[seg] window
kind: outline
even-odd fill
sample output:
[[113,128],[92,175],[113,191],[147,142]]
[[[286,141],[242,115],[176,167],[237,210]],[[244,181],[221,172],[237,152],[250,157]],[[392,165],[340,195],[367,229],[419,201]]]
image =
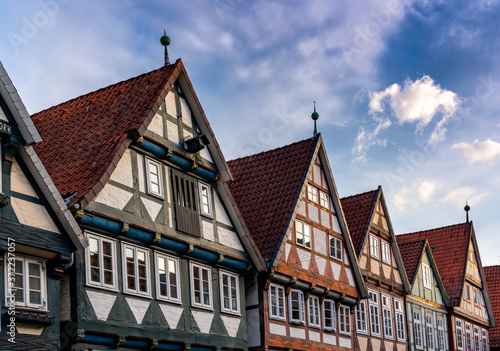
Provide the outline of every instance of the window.
[[480,351],[479,338],[479,328],[475,326],[474,327],[474,350],[476,351]]
[[299,290],[291,289],[289,296],[289,307],[290,311],[289,312],[290,322],[297,323],[304,323],[304,301],[303,292]]
[[423,349],[423,342],[422,333],[421,318],[420,311],[418,310],[413,310],[413,315],[414,331],[414,335],[416,348]]
[[311,248],[311,230],[310,225],[298,220],[297,219],[295,223],[296,227],[296,243],[301,246],[308,248]]
[[212,288],[211,269],[212,268],[198,264],[192,263],[190,264],[191,276],[191,297],[193,306],[203,308],[212,309]]
[[342,261],[342,241],[336,237],[331,235],[330,236],[329,242],[330,248],[330,257],[334,258],[340,261]]
[[275,284],[270,284],[269,291],[269,317],[282,320],[285,320],[285,302],[284,297],[285,295],[283,287]]
[[175,258],[158,253],[155,253],[156,269],[156,276],[157,298],[160,299],[176,302],[180,302],[180,283],[179,260]]
[[201,214],[206,216],[211,217],[213,216],[212,207],[212,191],[210,186],[204,183],[200,182],[199,183],[199,190],[200,204],[200,208]]
[[319,305],[319,298],[316,296],[312,296],[311,294],[308,299],[308,324],[310,327],[314,327],[321,328],[319,311],[320,310]]
[[339,333],[342,334],[349,335],[351,334],[350,313],[350,307],[342,305],[340,305],[339,310]]
[[356,322],[357,332],[367,334],[368,329],[367,331],[366,310],[366,302],[363,300],[357,305],[355,310],[356,318]]
[[395,311],[396,322],[397,334],[397,340],[400,341],[405,341],[405,328],[404,319],[403,302],[399,300],[394,299]]
[[320,206],[326,209],[329,209],[329,195],[326,193],[320,190],[319,192],[320,194]]
[[467,350],[472,350],[471,332],[470,324],[466,323],[465,325],[466,329],[466,344]]
[[467,302],[471,302],[471,297],[470,286],[467,284],[465,284],[464,291],[464,300],[469,301]]
[[387,339],[393,339],[393,329],[392,320],[391,301],[390,297],[385,295],[381,295],[382,299],[383,316],[384,320],[384,337]]
[[162,177],[161,167],[160,163],[154,161],[148,158],[145,158],[146,169],[146,173],[147,187],[148,194],[156,196],[163,198],[163,194]]
[[391,257],[390,244],[387,242],[382,240],[381,242],[382,254],[382,258],[383,262],[389,263],[390,265],[391,261]]
[[442,317],[438,317],[437,319],[438,339],[438,347],[440,351],[443,350],[445,350],[445,343],[444,324],[444,320]]
[[221,311],[225,312],[240,314],[239,283],[239,276],[228,272],[220,271],[220,275],[221,301]]
[[434,350],[434,335],[433,322],[433,318],[432,314],[426,314],[425,319],[426,317],[426,329],[427,345],[427,349],[430,350]]
[[479,306],[479,296],[478,291],[477,289],[473,289],[474,303],[477,306]]
[[318,203],[317,194],[318,190],[317,188],[313,186],[308,184],[307,189],[307,196],[308,200],[309,200],[315,203]]
[[122,244],[123,270],[123,280],[124,292],[150,296],[149,270],[149,250],[127,244]]
[[457,344],[457,348],[460,350],[464,349],[463,348],[463,338],[462,321],[460,320],[456,320],[456,330]]
[[378,259],[379,257],[379,239],[373,235],[370,235],[370,255],[373,257]]
[[323,302],[323,326],[324,330],[331,331],[335,330],[335,322],[336,320],[335,305],[332,299],[325,299]]
[[423,283],[424,287],[429,288],[430,290],[431,286],[430,268],[430,266],[423,262],[422,261],[423,277]]
[[200,236],[200,218],[197,207],[198,202],[197,195],[198,194],[196,180],[188,175],[174,169],[171,170],[172,178],[172,187],[174,200],[175,216],[176,224],[179,231],[196,236]]
[[[14,270],[9,278],[8,266],[12,267],[12,258],[8,258],[7,253],[4,260],[10,264],[6,264],[5,277],[6,282],[10,278],[13,285],[5,284],[6,288],[6,302],[9,296],[15,295],[15,305],[46,310],[47,309],[46,294],[46,275],[45,260],[38,260],[34,258],[29,258],[16,254],[14,262]],[[8,301],[5,305],[9,305]]]
[[380,336],[380,323],[379,310],[378,295],[377,293],[372,291],[368,291],[368,303],[369,307],[370,319],[371,334],[376,336]]
[[86,252],[86,279],[88,285],[116,290],[117,288],[116,273],[116,242],[113,240],[92,234],[86,233],[88,239],[89,245],[85,250]]
[[488,342],[486,329],[485,331],[483,328],[482,333],[482,341],[483,351],[488,351]]

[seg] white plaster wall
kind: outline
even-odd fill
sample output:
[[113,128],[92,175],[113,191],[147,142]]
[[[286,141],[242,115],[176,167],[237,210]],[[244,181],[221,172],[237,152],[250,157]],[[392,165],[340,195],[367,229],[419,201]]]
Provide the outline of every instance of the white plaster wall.
[[166,319],[170,329],[176,329],[179,321],[184,309],[181,307],[170,305],[159,304],[161,310],[165,318]]
[[313,242],[315,251],[323,255],[327,255],[326,244],[327,240],[326,237],[326,233],[317,228],[313,228],[314,240]]
[[236,337],[240,325],[241,319],[239,318],[231,317],[223,315],[221,315],[221,318],[228,334],[228,335],[232,337]]
[[87,295],[98,320],[106,321],[117,297],[118,296],[89,290],[86,290]]
[[229,226],[232,226],[231,222],[222,204],[217,195],[214,196],[215,208],[215,215],[217,222],[219,222],[225,224]]
[[11,170],[11,190],[30,196],[34,197],[38,199],[39,198],[31,184],[21,169],[17,161],[14,159]]
[[321,336],[319,332],[311,331],[308,332],[309,336],[309,340],[317,342],[321,342]]
[[147,129],[148,130],[158,135],[163,136],[164,132],[163,123],[163,117],[159,114],[157,112],[153,118],[150,124]]
[[321,224],[324,226],[328,228],[330,228],[330,213],[322,209],[320,210]]
[[213,223],[203,220],[202,219],[202,224],[203,236],[204,238],[211,241],[215,241],[214,231],[214,227]]
[[297,328],[291,327],[289,328],[290,336],[290,337],[294,338],[305,339],[305,329],[301,328]]
[[137,324],[141,324],[144,317],[149,307],[151,301],[147,301],[140,299],[127,298],[129,297],[125,298],[129,307],[133,314],[136,320]]
[[208,334],[210,330],[212,323],[214,315],[213,313],[191,310],[191,312],[201,332],[204,333]]
[[339,347],[344,347],[350,349],[351,347],[351,339],[349,338],[339,337]]
[[285,246],[285,262],[289,261],[288,260],[289,253],[291,248],[291,245],[288,243],[286,243]]
[[349,285],[353,286],[354,287],[355,287],[355,283],[353,277],[351,269],[347,268],[345,268],[347,277],[348,279]]
[[338,280],[340,276],[341,269],[341,265],[335,262],[331,261],[330,262],[331,266],[335,281],[336,280]]
[[326,266],[326,259],[323,258],[318,256],[315,256],[315,258],[318,269],[320,275],[324,275],[325,270]]
[[180,98],[180,102],[182,118],[183,123],[192,128],[192,122],[191,111],[188,104],[186,100],[182,98]]
[[306,270],[308,270],[311,256],[311,253],[308,251],[298,248],[297,247],[297,251],[302,267]]
[[166,112],[169,114],[173,117],[177,117],[177,113],[175,99],[175,94],[171,92],[169,92],[166,97],[165,101],[166,105]]
[[273,334],[282,336],[286,336],[287,335],[286,330],[286,326],[273,323],[270,323],[269,326],[270,333]]
[[341,234],[342,233],[338,219],[336,216],[332,216],[332,229],[336,232]]
[[167,121],[167,139],[176,144],[179,144],[179,133],[178,126],[175,124],[169,121]]
[[321,176],[322,178],[321,172],[321,168],[316,165],[314,165],[314,183],[321,185]]
[[146,191],[145,188],[145,182],[144,157],[141,155],[137,154],[138,177],[139,185],[139,191],[144,193]]
[[331,335],[324,333],[323,336],[323,342],[327,344],[334,345],[336,345],[336,337],[335,335]]
[[133,187],[133,178],[132,169],[131,156],[131,152],[128,148],[121,158],[118,164],[112,174],[110,179],[122,184],[131,188]]
[[142,197],[141,196],[141,201],[142,201],[152,220],[155,221],[161,209],[162,209],[163,205],[155,201]]
[[318,209],[316,206],[309,203],[308,204],[308,214],[310,219],[317,223],[319,223],[319,214]]
[[240,251],[244,251],[244,249],[241,243],[240,242],[236,232],[231,231],[221,227],[217,228],[219,243],[220,243]]
[[132,197],[133,196],[133,192],[121,189],[112,185],[107,183],[101,191],[93,201],[104,204],[110,207],[115,208],[121,210],[125,207]]
[[61,234],[55,223],[52,219],[46,208],[42,205],[26,201],[12,196],[10,200],[15,213],[20,223],[26,225],[54,232]]

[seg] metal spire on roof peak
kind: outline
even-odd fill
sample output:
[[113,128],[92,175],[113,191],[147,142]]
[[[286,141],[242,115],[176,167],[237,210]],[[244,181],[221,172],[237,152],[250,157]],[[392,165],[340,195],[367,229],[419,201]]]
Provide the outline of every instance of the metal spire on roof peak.
[[161,44],[165,47],[165,60],[164,64],[165,66],[170,65],[169,57],[168,52],[167,46],[170,45],[171,40],[170,39],[166,34],[166,32],[164,29],[164,34],[160,39]]
[[311,117],[314,122],[314,126],[313,137],[316,137],[317,135],[317,129],[316,122],[319,117],[319,115],[316,111],[316,107],[315,102],[314,100],[314,111],[311,115]]
[[470,206],[468,204],[468,199],[466,202],[466,207],[465,205],[464,209],[466,212],[466,223],[469,223],[469,216]]

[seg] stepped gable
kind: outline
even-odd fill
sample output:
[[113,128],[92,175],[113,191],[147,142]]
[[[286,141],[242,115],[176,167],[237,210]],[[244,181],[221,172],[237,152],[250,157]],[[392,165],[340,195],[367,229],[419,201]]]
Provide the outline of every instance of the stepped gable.
[[34,114],[32,117],[44,141],[35,146],[36,151],[63,197],[67,197],[77,193],[70,201],[69,205],[79,202],[84,198],[89,202],[95,195],[93,188],[101,182],[100,190],[110,175],[119,159],[131,141],[130,135],[137,131],[143,133],[171,87],[183,66],[179,58],[175,63],[81,96]]
[[[484,272],[489,295],[493,311],[494,316],[500,316],[500,265],[495,265],[493,266],[487,266],[483,267]],[[491,328],[489,329],[490,347],[500,347],[500,326],[497,327]]]
[[458,298],[461,294],[464,278],[469,241],[471,234],[472,222],[469,222],[428,230],[400,235],[397,236],[398,243],[403,242],[427,239],[433,254],[434,260],[438,268],[446,292],[455,307],[458,303]]
[[229,187],[241,214],[263,258],[268,260],[273,258],[280,244],[294,209],[304,182],[319,135],[314,139],[308,139],[272,150],[233,160],[228,163],[234,179],[228,183]]
[[396,236],[397,241],[400,253],[403,260],[404,265],[407,276],[410,284],[412,284],[419,265],[423,249],[425,245],[426,239],[420,240],[422,239],[412,240],[411,234],[405,236]]
[[378,190],[373,190],[367,192],[342,198],[341,199],[341,204],[354,247],[358,257],[362,249],[363,239],[367,230],[367,228],[370,224],[370,217],[374,208]]

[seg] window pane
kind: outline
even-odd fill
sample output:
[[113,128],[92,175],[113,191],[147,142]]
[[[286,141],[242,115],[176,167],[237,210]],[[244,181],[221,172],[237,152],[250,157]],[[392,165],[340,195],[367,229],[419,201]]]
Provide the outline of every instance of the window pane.
[[103,254],[106,256],[112,256],[112,243],[105,241],[104,240],[102,244],[103,248]]
[[29,280],[29,289],[32,290],[36,290],[40,291],[41,289],[41,279],[39,278],[34,277],[30,277]]
[[37,263],[32,263],[30,262],[28,266],[29,266],[29,275],[32,276],[40,277],[41,274],[40,269],[40,265]]
[[33,304],[41,305],[42,303],[41,296],[41,292],[34,291],[30,291],[29,296],[30,294],[30,303]]

